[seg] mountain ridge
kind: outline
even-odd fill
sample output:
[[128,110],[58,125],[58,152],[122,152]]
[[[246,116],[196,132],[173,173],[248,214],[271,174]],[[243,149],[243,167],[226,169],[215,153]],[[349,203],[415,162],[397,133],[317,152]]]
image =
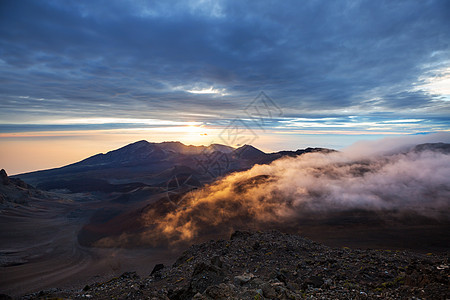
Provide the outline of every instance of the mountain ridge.
[[[266,153],[249,144],[236,148],[220,144],[203,145],[199,146],[187,145],[177,141],[169,141],[158,143],[149,142],[144,139],[104,153],[99,153],[74,163],[57,168],[36,171],[14,175],[13,178],[20,178],[34,185],[45,184],[49,181],[70,180],[84,178],[91,178],[105,180],[110,183],[127,183],[138,182],[148,184],[154,184],[171,178],[157,178],[159,174],[165,174],[167,170],[176,166],[185,167],[196,170],[201,174],[199,180],[205,182],[233,171],[245,170],[256,164],[266,164],[284,156],[295,156],[312,151],[305,149],[300,149],[296,151],[286,151]],[[317,151],[329,152],[334,150],[323,148],[313,148]]]

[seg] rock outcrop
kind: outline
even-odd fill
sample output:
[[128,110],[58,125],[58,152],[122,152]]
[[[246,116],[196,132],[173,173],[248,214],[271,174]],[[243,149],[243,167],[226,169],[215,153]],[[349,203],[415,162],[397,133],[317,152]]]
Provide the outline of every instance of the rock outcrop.
[[26,204],[33,193],[34,188],[18,178],[10,178],[5,170],[1,168],[0,173],[0,204],[16,203],[21,204]]
[[3,185],[9,185],[10,181],[10,180],[5,170],[3,169],[1,169],[0,172],[0,183]]

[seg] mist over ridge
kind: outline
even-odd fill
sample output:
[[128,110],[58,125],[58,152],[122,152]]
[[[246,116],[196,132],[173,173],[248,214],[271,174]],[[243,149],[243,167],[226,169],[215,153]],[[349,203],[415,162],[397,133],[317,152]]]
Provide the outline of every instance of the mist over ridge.
[[[200,189],[191,191],[183,196],[182,201],[166,210],[161,209],[161,204],[146,208],[140,218],[146,229],[139,236],[139,243],[148,244],[187,242],[203,236],[229,233],[236,229],[248,228],[258,230],[277,228],[289,230],[301,230],[303,221],[343,212],[361,211],[373,213],[382,218],[417,216],[432,219],[438,222],[448,222],[450,207],[450,145],[443,143],[431,143],[412,147],[408,146],[392,154],[380,155],[355,155],[355,152],[309,153],[294,157],[284,157],[265,165],[257,165],[246,171],[232,173]],[[124,233],[118,240],[107,238],[98,241],[97,245],[104,246],[125,242],[130,238]]]

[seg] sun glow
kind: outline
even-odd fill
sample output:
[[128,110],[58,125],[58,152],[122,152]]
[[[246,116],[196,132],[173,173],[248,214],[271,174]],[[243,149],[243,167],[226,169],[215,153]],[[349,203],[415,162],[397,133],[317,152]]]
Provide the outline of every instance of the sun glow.
[[211,138],[210,129],[203,125],[186,125],[188,126],[184,126],[180,129],[184,132],[183,140],[187,141],[192,144],[209,144],[209,138]]
[[202,126],[193,125],[189,125],[184,127],[184,129],[190,134],[198,135],[202,136],[206,136],[207,134],[207,128],[204,127],[206,126],[200,125]]

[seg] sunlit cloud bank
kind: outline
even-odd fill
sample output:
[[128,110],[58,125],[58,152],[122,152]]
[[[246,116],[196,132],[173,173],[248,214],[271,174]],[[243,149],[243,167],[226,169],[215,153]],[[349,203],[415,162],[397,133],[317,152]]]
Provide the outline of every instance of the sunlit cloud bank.
[[[276,227],[293,228],[301,226],[302,220],[315,216],[323,216],[329,213],[356,210],[364,210],[376,212],[395,211],[399,215],[412,213],[438,219],[448,219],[450,206],[450,147],[432,147],[412,148],[400,140],[395,146],[393,141],[378,141],[378,145],[383,149],[397,150],[389,155],[373,155],[360,145],[360,153],[355,150],[345,152],[326,154],[317,153],[304,155],[296,158],[286,158],[278,160],[269,165],[258,165],[247,171],[234,173],[200,190],[194,191],[187,195],[179,207],[162,213],[160,206],[149,210],[143,216],[143,223],[150,229],[141,235],[142,243],[149,243],[187,241],[212,233],[227,233],[241,228],[262,229]],[[449,142],[449,135],[434,138]]]

